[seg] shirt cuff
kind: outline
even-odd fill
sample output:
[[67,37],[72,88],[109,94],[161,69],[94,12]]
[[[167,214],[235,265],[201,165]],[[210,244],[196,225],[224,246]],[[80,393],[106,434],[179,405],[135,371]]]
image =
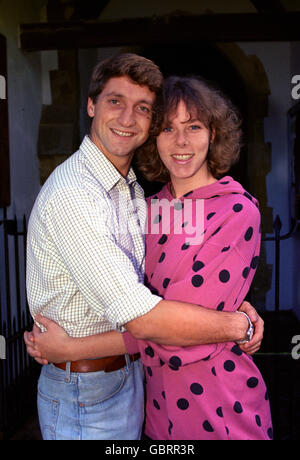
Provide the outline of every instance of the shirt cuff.
[[129,322],[148,313],[163,299],[156,295],[152,294],[150,290],[142,284],[138,284],[138,286],[134,289],[129,288],[130,295],[122,296],[118,297],[106,310],[106,317],[114,326],[117,331],[121,332],[125,332],[124,325]]

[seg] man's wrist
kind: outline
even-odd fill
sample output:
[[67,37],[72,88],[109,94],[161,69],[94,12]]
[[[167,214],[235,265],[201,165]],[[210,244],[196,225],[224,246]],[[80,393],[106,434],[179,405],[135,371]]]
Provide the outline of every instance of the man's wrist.
[[254,330],[254,327],[250,318],[245,312],[241,311],[236,311],[236,313],[239,313],[241,317],[242,315],[247,321],[247,328],[241,339],[236,340],[237,343],[239,344],[243,344],[249,342],[252,338]]

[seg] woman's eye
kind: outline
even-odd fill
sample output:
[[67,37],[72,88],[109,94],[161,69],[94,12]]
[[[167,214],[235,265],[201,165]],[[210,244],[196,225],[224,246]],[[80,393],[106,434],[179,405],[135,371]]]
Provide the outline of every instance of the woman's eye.
[[172,128],[170,127],[167,127],[163,128],[162,132],[167,133],[171,132],[172,130]]
[[197,125],[191,125],[190,128],[190,130],[195,131],[202,129],[201,128],[201,126]]

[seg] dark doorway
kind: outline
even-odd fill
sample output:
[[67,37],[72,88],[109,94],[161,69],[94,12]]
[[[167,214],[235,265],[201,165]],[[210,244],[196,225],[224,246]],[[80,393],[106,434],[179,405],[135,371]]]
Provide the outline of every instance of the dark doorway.
[[[192,76],[200,76],[218,86],[232,101],[239,110],[243,120],[244,145],[247,146],[247,97],[244,85],[236,70],[225,55],[212,44],[203,43],[186,45],[180,44],[174,46],[166,45],[146,47],[139,51],[140,54],[153,60],[160,68],[165,78],[171,75]],[[247,189],[248,185],[247,154],[247,149],[243,146],[240,156],[239,162],[227,173],[232,176],[238,181]],[[147,183],[143,177],[142,179],[137,171],[141,185],[145,188],[146,197],[156,192],[161,188],[161,184],[156,183],[152,184]]]

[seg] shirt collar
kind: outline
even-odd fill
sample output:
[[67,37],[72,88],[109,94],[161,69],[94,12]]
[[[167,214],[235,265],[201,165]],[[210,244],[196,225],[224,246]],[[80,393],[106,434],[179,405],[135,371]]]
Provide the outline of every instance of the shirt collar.
[[94,144],[88,135],[86,135],[83,140],[80,146],[80,150],[84,153],[86,160],[93,174],[102,185],[108,193],[120,180],[126,181],[128,185],[134,184],[137,180],[136,176],[131,166],[126,178],[124,178],[98,147]]

